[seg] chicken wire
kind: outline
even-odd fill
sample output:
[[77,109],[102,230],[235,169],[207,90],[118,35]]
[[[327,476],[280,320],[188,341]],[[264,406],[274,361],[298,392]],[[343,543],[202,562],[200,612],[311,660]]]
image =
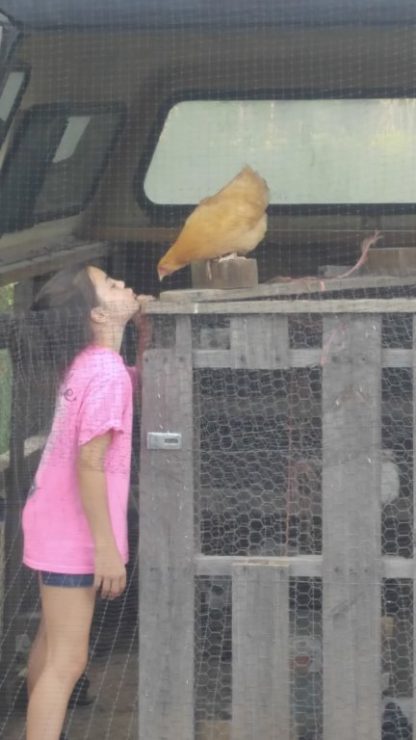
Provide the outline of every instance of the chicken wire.
[[[322,555],[322,466],[323,462],[322,399],[323,318],[319,314],[288,317],[290,350],[319,350],[312,367],[294,367],[282,370],[193,367],[192,409],[193,413],[192,445],[195,553],[208,559],[254,559],[297,558]],[[386,556],[410,559],[413,553],[413,416],[412,367],[401,357],[395,366],[382,363],[380,385],[380,480],[378,493],[380,504],[380,534],[378,558]],[[194,713],[196,739],[232,737],[233,707],[233,595],[230,575],[199,575],[195,580]],[[322,579],[309,577],[291,577],[289,589],[289,627],[290,737],[296,740],[323,740],[323,660]],[[377,621],[381,633],[379,730],[381,739],[412,738],[413,674],[413,588],[410,579],[381,578]],[[234,316],[230,303],[230,316],[192,318],[192,346],[194,355],[230,349],[230,326]],[[381,337],[382,353],[413,348],[412,316],[392,314],[382,316]],[[162,316],[154,319],[154,348],[175,348],[175,318]],[[175,394],[181,393],[181,381],[172,378]],[[372,521],[366,522],[370,541],[374,536]],[[265,613],[258,603],[258,620]],[[252,662],[253,674],[262,668]],[[347,428],[346,435],[354,435],[356,430]],[[350,316],[345,316],[346,334]],[[345,451],[350,444],[345,436]]]
[[[195,552],[205,557],[266,558],[322,555],[322,395],[323,317],[319,314],[288,317],[288,333],[290,350],[319,352],[314,366],[270,370],[194,367],[192,377],[192,442]],[[128,591],[118,605],[99,605],[92,632],[89,672],[96,701],[90,708],[83,708],[83,721],[77,725],[76,701],[69,712],[69,726],[79,727],[79,737],[94,737],[97,715],[104,710],[109,734],[119,713],[124,713],[125,737],[136,737],[137,729],[137,565],[139,455],[140,412],[135,425],[130,523],[131,558]],[[412,558],[413,484],[413,405],[412,366],[400,359],[397,367],[386,366],[381,369],[381,409],[380,556]],[[194,708],[195,738],[230,737],[233,714],[233,609],[231,577],[200,575],[195,580]],[[323,734],[322,584],[320,578],[297,577],[290,580],[289,603],[290,719],[293,740],[321,740]],[[380,719],[381,740],[411,737],[410,721],[412,702],[413,588],[409,579],[388,579],[382,581],[380,611],[382,648],[380,674],[383,710]],[[12,354],[16,395],[13,434],[20,439],[39,440],[47,432],[53,406],[48,355],[42,348],[34,317],[26,315],[12,322]],[[39,607],[34,579],[21,569],[9,575],[4,588],[9,594],[17,578],[23,585],[10,622],[4,627],[1,643],[4,650],[11,630],[17,634],[17,665],[22,671],[27,640],[33,632]],[[232,314],[191,319],[193,352],[229,351]],[[412,316],[386,313],[381,322],[382,351],[410,351],[413,345]],[[8,685],[11,698],[3,717],[3,737],[16,738],[16,712],[25,705],[22,675],[18,678],[15,659],[2,676],[2,688]],[[177,316],[154,316],[151,352],[174,350]],[[35,461],[27,459],[14,473],[23,493],[29,485]],[[129,329],[122,351],[127,361],[133,361],[136,335]],[[117,676],[115,703],[109,705],[107,695]],[[179,393],[175,377],[171,377],[171,394]],[[131,698],[126,711],[123,695],[126,691]],[[36,336],[36,344],[25,341]]]
[[[255,372],[205,369],[195,373],[195,393],[197,400],[197,427],[200,431],[197,525],[203,554],[208,555],[261,556],[291,556],[322,553],[321,469],[322,453],[321,420],[321,370],[304,368],[285,371],[261,371]],[[382,554],[412,556],[413,485],[412,468],[413,425],[411,371],[406,368],[384,368],[382,382],[382,436],[383,444],[381,485],[382,523]],[[322,737],[322,656],[321,583],[308,579],[296,579],[291,582],[290,600],[291,712],[293,737],[303,740],[317,740]],[[198,655],[196,715],[198,719],[232,717],[231,634],[231,586],[229,578],[204,578],[197,588],[197,647]],[[408,582],[389,582],[383,583],[382,600],[383,627],[383,690],[385,709],[382,721],[382,739],[411,737],[409,719],[412,691],[412,588]],[[412,335],[410,318],[401,316],[383,320],[383,344],[387,347],[411,347]],[[292,346],[312,346],[319,339],[320,318],[305,323],[302,337],[301,320],[292,320]]]

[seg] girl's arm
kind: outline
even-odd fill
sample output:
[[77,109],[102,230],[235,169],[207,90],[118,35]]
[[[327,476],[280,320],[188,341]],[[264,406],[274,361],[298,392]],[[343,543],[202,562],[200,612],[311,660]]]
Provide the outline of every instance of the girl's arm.
[[95,579],[94,584],[97,589],[101,589],[101,595],[105,598],[114,598],[122,593],[126,585],[126,569],[117,547],[112,528],[108,506],[107,491],[104,463],[105,455],[111,440],[111,431],[101,436],[98,436],[80,447],[77,465],[77,470],[81,500],[93,536],[95,547]]

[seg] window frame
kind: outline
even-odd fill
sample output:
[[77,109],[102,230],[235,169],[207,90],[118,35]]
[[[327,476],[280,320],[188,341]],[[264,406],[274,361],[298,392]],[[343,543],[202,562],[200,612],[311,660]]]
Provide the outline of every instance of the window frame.
[[[119,120],[113,131],[110,142],[106,150],[99,167],[83,199],[81,206],[56,209],[43,212],[41,216],[35,213],[35,206],[28,222],[1,233],[12,233],[16,231],[33,227],[37,224],[77,215],[85,210],[95,195],[98,185],[107,166],[111,155],[125,125],[127,114],[126,104],[121,101],[82,104],[77,102],[59,101],[59,102],[46,104],[44,103],[36,104],[23,111],[16,123],[16,130],[11,144],[6,154],[2,169],[0,171],[0,193],[3,180],[7,175],[8,171],[12,168],[15,154],[33,118],[43,111],[48,115],[52,115],[56,112],[68,116],[81,115],[85,116],[114,111],[119,113]],[[48,171],[53,161],[54,154],[45,153],[48,161],[41,187],[38,191],[33,205],[35,205],[37,196],[41,193]]]
[[10,74],[15,73],[24,73],[23,82],[13,103],[8,117],[5,122],[5,126],[3,135],[0,134],[0,149],[3,145],[13,122],[27,88],[29,84],[31,71],[29,65],[23,64],[18,64],[16,65],[12,65],[6,69],[0,79],[0,98],[4,90]]
[[8,14],[4,14],[4,12],[0,10],[0,25],[3,29],[3,33],[0,46],[0,69],[4,68],[7,73],[7,64],[11,58],[19,40],[22,38],[23,34],[21,24],[17,22]]
[[[156,221],[162,220],[167,224],[176,224],[179,219],[184,219],[198,204],[155,204],[145,193],[144,184],[146,176],[170,110],[176,105],[183,102],[202,101],[212,102],[229,100],[229,102],[274,100],[278,101],[321,100],[363,100],[416,98],[414,90],[402,88],[379,87],[368,89],[329,89],[323,90],[307,88],[300,88],[296,90],[284,89],[275,89],[219,91],[188,90],[180,91],[166,99],[160,107],[146,144],[144,154],[140,160],[134,179],[134,196],[138,205]],[[371,216],[412,214],[416,213],[416,203],[386,203],[280,204],[270,204],[267,211],[270,215],[293,216]]]

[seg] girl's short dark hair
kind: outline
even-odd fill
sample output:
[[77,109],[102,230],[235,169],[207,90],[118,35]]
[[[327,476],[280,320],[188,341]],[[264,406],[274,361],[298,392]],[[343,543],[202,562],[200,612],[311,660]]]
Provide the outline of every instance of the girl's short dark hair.
[[46,282],[34,299],[28,319],[28,335],[34,357],[51,370],[58,384],[76,355],[90,343],[92,339],[90,320],[91,310],[98,305],[95,288],[88,274],[87,265],[79,266],[62,269]]

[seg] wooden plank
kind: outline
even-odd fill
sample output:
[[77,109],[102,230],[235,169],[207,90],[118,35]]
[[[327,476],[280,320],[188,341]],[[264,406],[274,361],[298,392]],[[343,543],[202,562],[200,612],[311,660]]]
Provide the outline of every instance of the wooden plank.
[[382,349],[382,367],[393,367],[397,368],[402,367],[412,367],[413,363],[413,354],[412,350],[404,349],[389,349],[385,348],[387,349]]
[[249,369],[281,369],[289,367],[289,346],[288,321],[286,317],[257,315],[248,317],[232,317],[230,323],[230,336],[231,352],[234,362],[233,367],[241,367]]
[[324,319],[324,345],[328,347],[327,361],[323,369],[322,388],[323,418],[323,465],[322,488],[323,526],[323,557],[322,570],[323,586],[324,740],[349,740],[353,738],[380,739],[381,703],[380,680],[381,657],[380,653],[381,581],[380,487],[381,477],[381,317],[359,317],[351,317],[343,324],[333,319]]
[[202,349],[204,350],[193,350],[193,363],[195,368],[235,368],[237,359],[234,353],[229,350],[214,349],[208,350]]
[[232,568],[232,623],[233,685],[232,740],[252,740],[257,737],[272,740],[290,740],[289,625],[289,583],[287,566],[271,563],[259,564],[241,561],[234,564]]
[[[247,562],[258,562],[259,564],[269,562],[285,565],[289,568],[290,578],[322,578],[322,557],[318,555],[299,555],[287,557],[247,557]],[[197,554],[195,558],[195,570],[197,576],[230,576],[234,564],[237,560],[241,560],[241,556],[208,556]],[[414,559],[392,556],[386,556],[382,558],[381,570],[383,579],[413,579]]]
[[338,292],[348,290],[358,290],[400,287],[414,285],[415,275],[398,276],[365,274],[347,278],[331,277],[308,277],[274,282],[264,283],[252,288],[222,289],[215,289],[207,288],[165,291],[161,293],[160,298],[162,302],[178,301],[182,302],[223,301],[237,301],[245,299],[267,298],[283,296],[293,296],[311,293],[325,294],[331,292]]
[[[140,740],[194,740],[193,680],[194,636],[193,487],[192,456],[192,375],[190,341],[190,321],[186,318],[181,322],[181,347],[168,350],[151,350],[144,355],[143,382],[142,429],[140,464],[139,615],[139,736]],[[182,433],[182,450],[147,450],[147,433],[153,431]],[[187,349],[184,341],[187,334],[189,340]]]
[[226,301],[215,303],[190,303],[154,301],[146,304],[146,313],[154,315],[219,315],[282,314],[295,315],[306,314],[320,314],[324,315],[339,314],[375,314],[416,313],[416,298],[392,298],[390,299],[369,299],[287,300],[268,300]]
[[[193,364],[195,368],[230,368],[239,369],[247,366],[244,354],[240,357],[235,353],[230,350],[214,349],[197,349],[193,351]],[[288,358],[287,363],[287,367],[298,368],[305,368],[319,365],[322,353],[320,349],[300,350],[287,349]],[[407,367],[410,363],[406,361],[399,366]]]
[[197,724],[196,736],[195,740],[231,740],[231,722],[227,720],[205,720]]
[[[69,238],[60,244],[55,241],[39,243],[23,244],[20,249],[17,245],[6,250],[0,250],[0,286],[14,282],[26,280],[35,276],[51,272],[77,262],[104,256],[110,252],[110,244],[102,242],[81,242],[73,238]],[[21,255],[19,259],[19,250]]]
[[[25,434],[27,422],[27,413],[30,400],[28,383],[20,365],[20,348],[16,336],[12,334],[10,350],[12,365],[12,393],[10,426],[9,475],[5,476],[5,489],[4,551],[7,555],[5,559],[4,572],[5,593],[2,605],[3,613],[3,622],[8,628],[2,644],[0,671],[2,675],[10,675],[10,667],[14,664],[16,657],[16,643],[19,627],[17,616],[22,608],[24,572],[22,568],[22,544],[21,513],[30,484],[30,475],[25,458]],[[17,312],[27,310],[33,299],[33,280],[16,285],[14,291],[14,307]],[[4,705],[10,706],[14,699],[13,681],[5,681],[1,688],[0,699]]]
[[[193,350],[193,363],[195,368],[238,368],[244,366],[238,364],[238,357],[229,350],[213,349],[204,349],[200,350]],[[323,359],[322,350],[314,348],[312,349],[288,349],[288,367],[297,368],[302,368],[319,366]],[[382,367],[399,367],[408,368],[413,366],[413,352],[409,349],[392,349],[384,348],[382,351]]]
[[367,256],[366,265],[367,269],[373,273],[405,276],[409,277],[411,273],[415,274],[416,266],[416,249],[413,247],[398,247],[388,248],[384,247],[380,249],[370,249]]

